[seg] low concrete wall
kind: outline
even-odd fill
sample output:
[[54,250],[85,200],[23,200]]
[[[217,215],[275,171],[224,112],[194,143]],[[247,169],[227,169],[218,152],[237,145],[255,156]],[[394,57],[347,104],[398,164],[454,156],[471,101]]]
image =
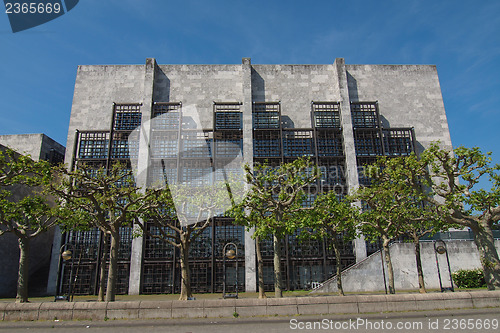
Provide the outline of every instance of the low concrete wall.
[[[384,289],[384,284],[381,254],[378,252],[342,272],[342,283],[345,292],[379,291]],[[390,246],[391,260],[393,265],[396,290],[413,290],[418,289],[418,279],[413,243],[395,243]],[[478,250],[473,241],[463,240],[456,241],[446,241],[451,271],[456,271],[460,269],[472,269],[481,267]],[[426,288],[440,289],[439,279],[433,242],[422,242],[421,248],[422,263]],[[443,287],[451,287],[450,275],[445,255],[438,255],[439,268]],[[337,279],[335,275],[312,292],[337,292]],[[495,240],[497,251],[500,247],[500,240]],[[388,282],[387,270],[385,271],[387,286]]]
[[192,301],[148,301],[126,302],[90,302],[0,303],[0,315],[3,321],[22,320],[93,320],[116,319],[160,319],[183,318],[209,318],[232,317],[236,314],[240,317],[269,316],[285,316],[319,314],[356,314],[390,312],[456,309],[500,307],[500,291],[481,291],[474,292],[386,295],[352,296],[341,297],[337,296],[302,297],[293,298],[196,300]]

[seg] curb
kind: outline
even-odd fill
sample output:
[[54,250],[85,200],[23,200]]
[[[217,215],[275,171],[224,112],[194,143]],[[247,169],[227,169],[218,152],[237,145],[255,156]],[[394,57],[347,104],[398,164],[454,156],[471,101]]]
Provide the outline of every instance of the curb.
[[461,309],[500,308],[500,291],[479,291],[476,292],[386,295],[330,296],[257,299],[230,299],[179,301],[138,301],[116,302],[75,302],[55,303],[51,302],[37,303],[0,303],[0,308],[2,321],[70,320],[144,319],[217,318],[269,316],[286,316],[324,314],[359,314],[414,311],[423,311]]

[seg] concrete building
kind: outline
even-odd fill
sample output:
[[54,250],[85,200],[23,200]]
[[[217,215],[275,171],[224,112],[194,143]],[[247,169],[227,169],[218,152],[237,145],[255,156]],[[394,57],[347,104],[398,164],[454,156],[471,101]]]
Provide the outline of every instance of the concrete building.
[[[323,171],[322,190],[336,190],[340,195],[348,193],[367,181],[361,167],[381,155],[405,155],[414,151],[419,152],[438,139],[444,147],[452,147],[436,67],[428,65],[348,65],[339,57],[330,65],[252,65],[250,58],[243,58],[242,63],[235,65],[158,65],[154,59],[147,59],[145,65],[79,66],[77,75],[69,128],[65,161],[73,166],[83,162],[106,167],[112,160],[126,160],[141,172],[136,180],[139,186],[147,186],[158,178],[158,171],[170,181],[189,181],[197,177],[203,179],[204,170],[215,170],[237,155],[248,164],[266,161],[275,165],[305,155],[313,157]],[[178,255],[174,249],[146,237],[133,239],[130,229],[123,231],[119,285],[120,293],[166,293],[178,291],[180,285]],[[219,291],[222,287],[222,245],[230,241],[237,243],[244,256],[240,260],[242,288],[248,291],[256,290],[256,269],[254,240],[241,227],[232,225],[231,220],[218,216],[193,247],[192,256],[193,289],[198,292]],[[291,235],[284,244],[285,285],[289,289],[306,289],[330,277],[335,268],[335,260],[327,244],[315,242],[300,243]],[[97,258],[101,250],[101,235],[96,232],[70,233],[53,245],[55,249],[64,242],[73,242],[77,247],[90,249],[82,256],[76,292],[84,294],[97,292]],[[361,238],[350,244],[344,244],[345,266],[361,260],[374,251]],[[264,242],[265,273],[267,286],[272,289],[272,247]],[[137,127],[142,133],[131,141],[131,135]],[[199,161],[208,155],[211,165]],[[63,288],[67,269],[60,276]],[[54,262],[52,272],[55,280],[57,266]],[[194,109],[196,116],[187,117]]]
[[[44,134],[22,134],[20,135],[0,135],[0,150],[3,150],[7,147],[22,155],[30,155],[33,160],[46,160],[52,163],[58,163],[63,161],[66,148]],[[38,236],[31,241],[29,291],[30,296],[43,295],[46,293],[51,255],[51,246],[53,242],[54,230],[51,230]],[[1,237],[0,244],[0,268],[0,297],[12,297],[16,295],[17,278],[19,259],[19,249],[17,239],[13,234],[7,233]],[[25,187],[21,186],[13,187],[13,200],[21,199],[29,193]]]
[[45,160],[54,163],[59,163],[64,161],[65,147],[44,134],[16,134],[14,135],[0,135],[0,144],[10,148],[22,155],[30,155],[33,160]]

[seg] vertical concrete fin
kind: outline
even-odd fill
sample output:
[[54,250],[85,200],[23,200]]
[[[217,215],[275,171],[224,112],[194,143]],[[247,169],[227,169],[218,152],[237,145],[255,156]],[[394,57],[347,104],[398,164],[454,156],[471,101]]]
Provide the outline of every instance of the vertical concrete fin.
[[[343,139],[345,159],[346,180],[348,188],[348,193],[351,194],[359,187],[358,171],[356,157],[354,138],[354,134],[351,115],[349,92],[347,74],[344,58],[336,58],[334,63],[337,73],[340,94],[341,120]],[[361,235],[356,239],[354,241],[354,249],[357,263],[367,257],[366,243],[363,235]],[[361,203],[355,203],[359,206]]]
[[[157,68],[157,64],[155,58],[147,58],[145,66],[144,89],[144,97],[143,104],[141,108],[142,113],[140,134],[139,135],[139,148],[137,166],[136,185],[144,190],[148,184],[148,172],[150,161],[150,146],[149,144],[151,132],[151,120],[153,112],[153,99],[155,75]],[[140,293],[143,252],[143,237],[132,238],[131,257],[129,281],[129,295],[137,295]],[[133,229],[140,229],[140,227],[134,224]]]
[[[252,132],[253,128],[252,121],[252,75],[251,58],[242,58],[242,79],[243,99],[242,103],[243,131],[243,156],[244,162],[252,167],[253,165],[253,137]],[[256,270],[256,265],[255,240],[251,237],[254,231],[250,230],[249,232],[245,231],[245,287],[247,292],[255,292],[257,287]]]

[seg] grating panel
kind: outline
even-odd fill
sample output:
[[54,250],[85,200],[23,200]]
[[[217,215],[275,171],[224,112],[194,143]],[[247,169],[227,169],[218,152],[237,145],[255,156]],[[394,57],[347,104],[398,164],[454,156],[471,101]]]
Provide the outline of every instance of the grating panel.
[[363,103],[351,103],[351,115],[354,128],[379,128],[380,126],[377,105],[376,103],[365,102]]
[[315,102],[313,105],[314,127],[319,128],[335,128],[340,129],[341,125],[340,124],[340,107],[339,103],[333,102],[323,103]]
[[109,136],[109,132],[79,132],[78,153],[78,159],[106,159],[108,156]]
[[113,129],[117,131],[131,131],[135,129],[140,126],[142,113],[141,115],[140,105],[136,104],[115,104],[115,111],[113,123]]
[[153,119],[151,123],[152,130],[178,130],[179,128],[181,116],[181,103],[155,103],[153,107]]
[[314,153],[313,136],[311,130],[295,130],[291,131],[287,130],[283,132],[283,149],[285,157],[291,157],[312,156]]
[[254,129],[280,129],[280,105],[277,103],[254,103],[253,108],[252,116]]

